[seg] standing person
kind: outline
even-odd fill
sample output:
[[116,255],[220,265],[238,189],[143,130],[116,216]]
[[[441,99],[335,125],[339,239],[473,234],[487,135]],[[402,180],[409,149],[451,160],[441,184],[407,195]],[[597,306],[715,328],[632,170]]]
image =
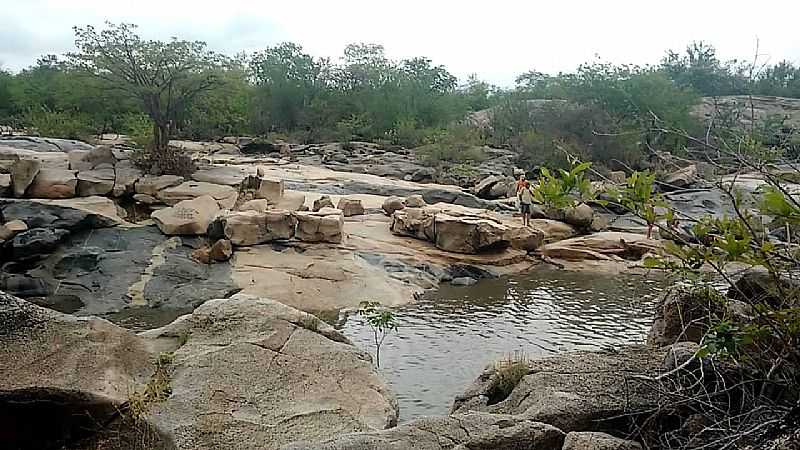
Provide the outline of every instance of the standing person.
[[530,218],[531,210],[534,198],[530,183],[527,181],[525,181],[518,195],[520,200],[520,208],[522,213],[523,225],[528,227],[530,224]]
[[521,206],[521,202],[520,198],[521,192],[526,182],[526,178],[524,172],[519,175],[518,181],[517,179],[515,188],[516,200],[516,206],[522,213]]

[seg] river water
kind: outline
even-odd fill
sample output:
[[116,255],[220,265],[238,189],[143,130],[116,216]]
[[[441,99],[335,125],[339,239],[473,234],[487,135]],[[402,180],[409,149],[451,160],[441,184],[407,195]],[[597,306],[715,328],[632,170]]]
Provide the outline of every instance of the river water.
[[[380,370],[398,397],[401,422],[421,416],[447,414],[455,396],[474,380],[490,362],[520,353],[533,358],[579,349],[597,349],[633,343],[642,343],[652,322],[655,302],[664,283],[656,278],[637,275],[602,275],[540,269],[526,274],[479,281],[477,285],[466,287],[444,285],[417,302],[395,309],[399,330],[388,337],[382,346]],[[359,316],[351,316],[339,327],[357,346],[374,353],[373,337],[370,329]]]

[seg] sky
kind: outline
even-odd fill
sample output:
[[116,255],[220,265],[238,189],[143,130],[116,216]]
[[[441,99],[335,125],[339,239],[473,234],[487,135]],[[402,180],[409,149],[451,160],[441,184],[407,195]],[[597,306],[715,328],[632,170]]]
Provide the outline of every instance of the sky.
[[396,60],[423,55],[444,66],[463,81],[472,72],[482,79],[504,87],[512,86],[516,76],[529,70],[551,73],[574,70],[581,63],[599,58],[615,63],[656,64],[668,49],[680,50],[693,40],[703,40],[715,46],[721,59],[753,59],[758,45],[760,62],[777,62],[784,59],[800,64],[800,40],[796,31],[800,8],[799,0],[671,0],[667,1],[637,0],[459,0],[277,0],[0,0],[0,67],[15,72],[35,62],[42,54],[60,54],[73,49],[73,26],[101,25],[106,21],[136,23],[143,37],[157,39],[177,38],[206,41],[212,49],[230,54],[258,50],[283,41],[297,42],[311,55],[338,58],[347,43],[363,42],[383,44],[388,56]]

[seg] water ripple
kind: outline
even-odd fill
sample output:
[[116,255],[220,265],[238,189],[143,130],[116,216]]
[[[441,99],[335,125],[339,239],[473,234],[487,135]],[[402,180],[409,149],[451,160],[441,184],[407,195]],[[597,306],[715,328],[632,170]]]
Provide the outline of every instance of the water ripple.
[[[471,287],[443,286],[416,303],[399,308],[396,313],[400,326],[398,333],[387,339],[381,352],[382,366],[381,371],[398,396],[403,422],[423,415],[446,414],[455,395],[460,392],[491,362],[520,350],[533,358],[576,349],[595,349],[616,345],[643,342],[652,320],[655,300],[662,288],[661,281],[632,275],[608,276],[541,270],[529,274],[483,281]],[[373,351],[370,330],[359,317],[349,317],[342,331],[360,347]]]

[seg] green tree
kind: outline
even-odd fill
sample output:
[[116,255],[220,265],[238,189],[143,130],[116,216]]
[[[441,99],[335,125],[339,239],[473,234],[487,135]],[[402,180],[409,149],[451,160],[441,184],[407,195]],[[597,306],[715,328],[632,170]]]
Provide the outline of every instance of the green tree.
[[153,148],[160,150],[167,148],[169,140],[177,127],[179,117],[187,111],[199,95],[218,86],[220,82],[218,69],[224,58],[206,49],[206,43],[173,39],[169,41],[145,40],[136,34],[136,26],[131,24],[117,24],[107,23],[106,29],[98,32],[93,26],[75,27],[77,52],[68,54],[68,61],[71,66],[107,83],[138,102],[140,107],[153,120]]

